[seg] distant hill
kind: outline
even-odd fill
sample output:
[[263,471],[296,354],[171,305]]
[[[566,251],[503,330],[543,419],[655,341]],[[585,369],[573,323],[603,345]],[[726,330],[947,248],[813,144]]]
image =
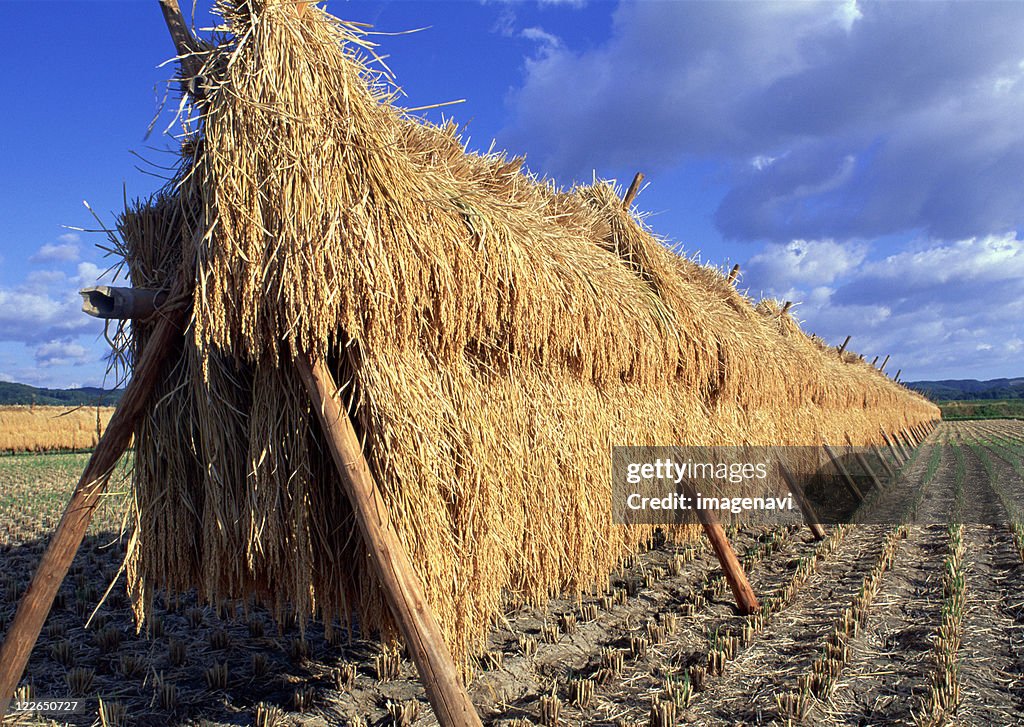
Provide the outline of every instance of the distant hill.
[[985,381],[971,380],[947,380],[907,382],[906,386],[919,392],[934,401],[970,400],[1009,399],[1024,399],[1024,378],[1017,378],[1009,379],[1004,378]]
[[106,406],[116,405],[122,394],[122,390],[107,390],[95,387],[88,387],[73,389],[53,389],[39,388],[28,385],[8,382],[0,382],[0,405],[74,406],[94,406],[98,404]]

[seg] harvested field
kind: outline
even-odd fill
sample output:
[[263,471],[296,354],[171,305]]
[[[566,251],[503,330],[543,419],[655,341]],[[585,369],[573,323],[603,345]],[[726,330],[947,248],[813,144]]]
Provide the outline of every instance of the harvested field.
[[[813,542],[805,528],[738,529],[731,537],[765,609],[755,617],[737,616],[716,560],[702,540],[687,545],[659,544],[613,570],[607,584],[577,598],[508,610],[490,633],[469,690],[486,724],[536,724],[558,704],[561,725],[647,725],[653,707],[683,723],[718,725],[783,723],[787,715],[807,724],[1024,724],[1024,537],[1019,508],[1024,489],[1024,422],[996,421],[943,423],[906,464],[906,500],[917,507],[915,522],[829,527],[826,541]],[[68,696],[70,678],[85,694],[91,710],[68,721],[84,726],[97,721],[97,697],[132,724],[266,724],[255,717],[279,710],[282,725],[391,723],[388,704],[407,705],[417,726],[435,723],[410,660],[385,654],[377,642],[335,632],[329,640],[316,622],[301,633],[295,620],[278,626],[267,610],[252,606],[247,614],[200,605],[193,594],[155,606],[149,634],[136,635],[122,575],[91,625],[84,623],[118,570],[126,541],[114,538],[118,508],[110,507],[78,555],[29,665],[29,681],[38,696]],[[0,634],[4,631],[50,527],[81,466],[82,454],[0,459],[3,498],[0,521],[19,524],[0,534]],[[1010,510],[1006,525],[951,524],[948,514],[972,499]],[[948,580],[949,565],[964,578]]]
[[114,411],[113,407],[73,407],[29,406],[0,406],[0,453],[68,451],[88,449],[95,446]]

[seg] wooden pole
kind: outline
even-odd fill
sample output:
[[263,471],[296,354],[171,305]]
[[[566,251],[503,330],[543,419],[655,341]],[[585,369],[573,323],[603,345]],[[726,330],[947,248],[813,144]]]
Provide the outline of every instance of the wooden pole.
[[894,378],[894,382],[898,383],[901,375],[902,369],[898,369],[898,370]]
[[888,462],[876,444],[871,444],[872,450],[894,482],[896,478],[896,472]]
[[879,368],[880,372],[884,372],[886,366],[890,358],[890,354],[887,354],[880,367]]
[[728,283],[733,286],[737,280],[740,269],[740,264],[735,264],[731,270],[728,276]]
[[845,351],[851,339],[851,335],[847,335],[844,341],[838,350],[838,354],[841,356]]
[[705,534],[710,542],[722,568],[723,572],[733,594],[738,609],[741,614],[748,615],[758,612],[760,608],[757,598],[734,551],[729,543],[722,526],[708,511],[699,508],[697,512]]
[[321,423],[333,458],[388,605],[417,666],[429,700],[441,727],[480,727],[481,721],[463,685],[447,644],[433,615],[408,555],[393,529],[386,504],[363,455],[358,437],[336,394],[338,388],[332,375],[323,362],[300,354],[295,359],[295,365],[304,383]]
[[158,0],[166,24],[177,53],[181,70],[182,86],[183,93],[192,95],[195,100],[201,100],[202,92],[192,81],[199,76],[202,69],[202,62],[197,54],[201,52],[202,46],[190,31],[180,8],[177,0]]
[[878,358],[877,354],[873,359],[871,363],[872,367],[875,367],[877,363],[878,359]]
[[823,441],[822,445],[850,492],[854,495],[858,502],[863,502],[864,496],[859,489],[852,477],[846,469],[836,454],[828,444],[829,443]]
[[906,461],[909,461],[913,453],[913,446],[902,432],[901,430],[893,435],[894,439],[900,447],[904,455]]
[[627,210],[629,209],[639,190],[640,185],[644,178],[644,176],[641,172],[637,172],[630,185],[623,199],[623,208]]
[[850,447],[857,462],[868,476],[875,488],[879,490],[883,489],[881,482],[875,474],[873,470],[870,466],[867,460],[859,450],[852,442],[848,434],[844,434],[846,443]]
[[786,315],[790,309],[792,305],[792,301],[786,301],[783,306],[780,312],[780,316]]
[[72,496],[23,597],[0,650],[0,722],[3,719],[58,590],[72,563],[113,469],[130,442],[137,424],[147,405],[154,386],[161,380],[168,353],[180,337],[187,307],[178,306],[174,309],[161,312],[131,379],[103,435],[90,458]]
[[905,462],[905,460],[901,452],[898,451],[893,441],[885,431],[884,429],[881,429],[882,435],[898,466],[902,467]]
[[806,498],[800,485],[780,456],[779,459],[779,470],[798,503],[809,529],[816,540],[824,540],[826,534],[810,501]]

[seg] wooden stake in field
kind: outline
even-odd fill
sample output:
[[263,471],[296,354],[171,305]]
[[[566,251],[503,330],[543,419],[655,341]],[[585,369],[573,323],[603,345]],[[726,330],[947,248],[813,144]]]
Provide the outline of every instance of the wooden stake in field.
[[480,719],[462,683],[447,644],[434,617],[408,555],[395,534],[389,519],[387,506],[373,478],[350,420],[337,398],[338,388],[328,368],[321,362],[299,355],[294,362],[306,387],[324,430],[329,447],[389,606],[417,667],[438,721],[442,726],[481,726]]
[[834,451],[827,442],[822,441],[822,445],[836,469],[840,474],[842,479],[851,493],[856,499],[858,503],[864,501],[864,496],[858,487],[856,483]]
[[885,430],[880,428],[884,440],[899,467],[902,467],[905,463],[905,459],[901,452],[898,451],[893,441],[886,432]]
[[909,460],[915,448],[914,444],[905,430],[901,428],[896,434],[897,439],[901,444],[901,446],[905,446],[906,455],[906,459]]
[[644,175],[640,172],[637,172],[625,194],[623,200],[623,208],[627,210],[629,209],[639,190],[640,185],[644,179]]
[[888,473],[893,482],[896,478],[896,473],[895,471],[884,456],[882,452],[876,444],[872,444],[871,447],[874,454]]
[[840,358],[845,351],[851,339],[851,335],[847,335],[844,341],[840,347],[839,346],[838,353]]
[[734,551],[729,543],[722,526],[711,516],[710,512],[700,509],[698,512],[704,532],[710,542],[722,568],[723,572],[733,594],[738,609],[741,614],[748,615],[755,613],[761,609],[757,598]]
[[867,460],[851,440],[848,434],[844,434],[845,440],[848,446],[852,452],[857,462],[868,476],[875,489],[882,490],[883,488],[881,482],[875,474],[873,470],[870,466]]
[[780,472],[797,502],[801,510],[807,525],[816,540],[824,540],[826,534],[818,516],[811,503],[805,496],[802,488],[781,457],[778,458]]
[[880,372],[884,372],[886,366],[890,358],[890,354],[887,354],[881,365],[879,368]]
[[731,285],[735,285],[740,269],[740,264],[735,264],[728,275],[727,281]]

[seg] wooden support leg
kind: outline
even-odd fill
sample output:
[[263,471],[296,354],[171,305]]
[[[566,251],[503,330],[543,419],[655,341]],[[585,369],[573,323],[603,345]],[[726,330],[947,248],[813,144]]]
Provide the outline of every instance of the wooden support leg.
[[0,650],[0,722],[3,719],[58,590],[80,546],[113,468],[129,444],[137,422],[149,400],[153,387],[160,379],[167,354],[181,334],[185,311],[180,308],[162,314],[115,412],[89,460],[58,526],[52,537],[30,584],[20,603]]
[[830,459],[842,478],[849,490],[854,496],[858,502],[863,502],[864,496],[834,451],[827,443],[823,442],[823,446]]
[[891,477],[894,481],[896,477],[896,472],[884,457],[883,454],[876,445],[872,444],[871,447],[873,452]]
[[330,450],[389,606],[417,667],[439,724],[443,727],[480,727],[481,721],[463,685],[447,644],[428,604],[410,559],[391,525],[386,504],[373,478],[350,420],[336,396],[337,386],[331,373],[323,362],[301,355],[296,357],[295,364],[306,387],[323,427]]
[[846,442],[853,452],[854,456],[858,463],[868,476],[875,488],[879,490],[883,489],[881,482],[875,474],[873,470],[864,456],[852,442],[848,434],[845,435]]
[[905,464],[905,460],[893,441],[886,432],[882,428],[881,433],[886,444],[893,456],[897,466],[901,467]]
[[816,540],[824,540],[826,534],[812,505],[806,498],[800,485],[792,473],[780,457],[779,466],[780,472],[797,501],[809,529]]
[[704,532],[710,542],[722,568],[727,581],[734,596],[738,610],[741,614],[748,615],[755,613],[761,609],[759,603],[740,563],[729,543],[721,524],[708,511],[698,510],[699,515]]
[[901,466],[906,464],[909,459],[909,456],[905,445],[894,431],[891,436],[891,440],[895,450],[899,453],[899,457]]

